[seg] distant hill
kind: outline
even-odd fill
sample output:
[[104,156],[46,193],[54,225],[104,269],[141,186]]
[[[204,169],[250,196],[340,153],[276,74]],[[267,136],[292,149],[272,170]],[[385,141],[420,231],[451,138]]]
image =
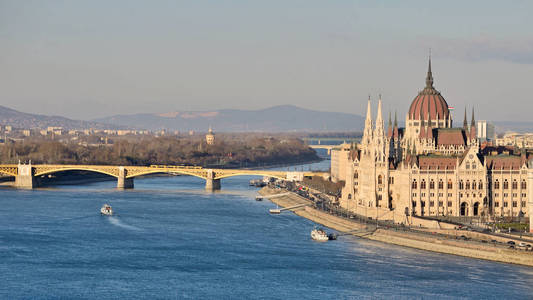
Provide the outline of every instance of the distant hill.
[[119,127],[113,125],[69,119],[61,116],[48,116],[36,114],[23,113],[0,105],[0,125],[10,125],[16,128],[45,128],[49,126],[58,126],[68,130],[69,129],[81,129],[85,128],[108,129],[113,129]]
[[504,133],[508,131],[513,131],[522,133],[529,132],[533,132],[533,122],[529,122],[509,121],[496,121],[492,123],[494,123],[496,132],[499,133]]
[[212,126],[214,130],[229,132],[258,131],[267,132],[300,131],[359,131],[363,129],[364,120],[360,115],[345,113],[316,111],[289,105],[284,105],[258,110],[239,110],[229,109],[209,111],[171,112],[156,114],[144,114],[118,115],[93,120],[92,121],[153,130],[161,129],[206,131],[208,127]]

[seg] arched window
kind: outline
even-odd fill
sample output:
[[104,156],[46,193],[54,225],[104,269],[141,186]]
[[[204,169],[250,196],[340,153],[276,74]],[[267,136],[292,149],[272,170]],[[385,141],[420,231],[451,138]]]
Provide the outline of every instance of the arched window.
[[417,183],[416,178],[414,181],[413,179],[412,185],[412,189],[417,189]]
[[426,189],[426,184],[425,179],[422,179],[421,184],[421,189]]
[[459,189],[462,190],[464,189],[464,184],[463,180],[460,180],[459,185]]
[[498,179],[496,179],[494,183],[494,188],[496,189],[500,189],[500,184]]
[[476,163],[473,162],[472,165],[472,169],[476,169]]
[[433,180],[431,180],[429,186],[430,189],[434,189],[435,188],[435,184]]
[[452,179],[449,179],[447,184],[447,188],[449,189],[452,189],[453,188],[453,184],[451,180]]
[[466,169],[470,169],[470,164],[468,161],[466,164]]
[[358,179],[358,172],[354,172],[354,179]]
[[352,195],[350,194],[348,194],[348,199],[352,199]]
[[503,189],[508,189],[509,188],[507,179],[505,179],[503,185]]
[[383,184],[383,177],[384,176],[380,175],[378,177],[378,184]]
[[481,190],[483,189],[483,183],[481,180],[478,184],[478,189]]
[[517,189],[518,188],[518,184],[515,178],[512,183],[512,189]]
[[521,189],[526,189],[527,187],[526,181],[524,180],[522,180],[521,185]]
[[472,189],[475,190],[477,186],[476,187],[476,182],[477,181],[473,180],[472,185]]
[[438,185],[438,189],[443,189],[443,183],[442,179],[440,179]]

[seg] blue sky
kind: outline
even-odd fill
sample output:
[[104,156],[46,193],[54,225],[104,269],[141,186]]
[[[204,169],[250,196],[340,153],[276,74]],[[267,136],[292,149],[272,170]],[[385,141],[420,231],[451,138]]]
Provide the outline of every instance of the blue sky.
[[475,107],[478,119],[501,120],[529,120],[533,102],[533,22],[530,14],[533,10],[533,1],[290,1],[94,1],[0,1],[0,104],[27,112],[62,115],[73,118],[88,119],[122,113],[157,112],[232,108],[255,109],[284,104],[292,104],[319,110],[350,112],[363,114],[369,93],[375,100],[382,93],[385,110],[397,110],[400,116],[404,116],[411,101],[424,86],[428,49],[432,49],[435,86],[456,110],[455,120],[461,122],[464,106]]

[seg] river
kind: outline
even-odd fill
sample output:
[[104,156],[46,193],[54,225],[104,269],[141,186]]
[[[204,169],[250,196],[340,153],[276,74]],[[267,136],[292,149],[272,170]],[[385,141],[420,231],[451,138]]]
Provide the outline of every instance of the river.
[[[204,182],[192,176],[136,178],[134,190],[119,191],[115,189],[115,182],[102,182],[80,185],[63,185],[27,191],[0,187],[0,299],[38,298],[115,298],[236,299],[256,298],[271,299],[434,298],[521,299],[533,297],[533,268],[505,264],[433,253],[344,236],[335,241],[324,243],[313,242],[308,235],[315,224],[291,213],[268,215],[268,209],[276,206],[269,201],[255,202],[256,189],[248,186],[247,181],[255,177],[235,177],[222,180],[222,191],[212,193],[203,191]],[[111,217],[100,216],[99,209],[106,202],[112,205],[118,215]],[[326,161],[308,166],[316,170],[330,163]]]

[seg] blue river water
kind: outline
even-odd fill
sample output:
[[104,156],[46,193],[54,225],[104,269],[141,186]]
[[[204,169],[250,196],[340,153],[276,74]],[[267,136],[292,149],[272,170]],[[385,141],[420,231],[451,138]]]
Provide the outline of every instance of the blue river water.
[[[344,236],[335,241],[324,243],[313,242],[309,235],[315,223],[290,213],[269,216],[268,209],[276,206],[269,201],[255,202],[256,189],[247,185],[252,176],[223,179],[221,192],[211,193],[203,191],[204,182],[197,178],[182,176],[178,177],[154,177],[135,180],[135,190],[115,191],[115,182],[103,182],[72,186],[66,185],[26,191],[0,187],[0,299],[92,298],[105,299],[129,299],[146,298],[155,299],[331,299],[391,298],[404,299],[428,298],[443,299],[469,298],[482,299],[533,299],[533,268],[498,263],[433,253]],[[100,216],[99,208],[105,203],[110,203],[118,215],[111,217]]]

